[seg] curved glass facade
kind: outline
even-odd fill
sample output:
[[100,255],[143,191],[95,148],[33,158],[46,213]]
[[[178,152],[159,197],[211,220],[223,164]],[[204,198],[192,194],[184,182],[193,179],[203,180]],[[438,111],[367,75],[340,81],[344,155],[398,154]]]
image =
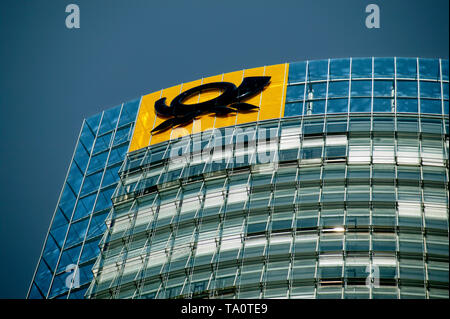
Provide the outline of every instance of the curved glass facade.
[[234,125],[193,134],[163,142],[129,153],[119,172],[120,181],[112,198],[113,206],[101,244],[101,252],[93,268],[94,277],[86,297],[95,298],[448,298],[448,185],[449,171],[448,60],[405,58],[351,58],[290,63],[289,67],[283,117]]
[[[83,123],[80,133],[64,184],[39,260],[27,297],[32,299],[53,298],[68,298],[79,299],[83,297],[92,279],[92,267],[99,253],[99,242],[106,228],[105,221],[112,206],[111,197],[117,185],[119,179],[118,172],[125,157],[128,149],[139,106],[140,100],[136,99],[87,118]],[[70,276],[78,278],[76,282],[70,282]]]

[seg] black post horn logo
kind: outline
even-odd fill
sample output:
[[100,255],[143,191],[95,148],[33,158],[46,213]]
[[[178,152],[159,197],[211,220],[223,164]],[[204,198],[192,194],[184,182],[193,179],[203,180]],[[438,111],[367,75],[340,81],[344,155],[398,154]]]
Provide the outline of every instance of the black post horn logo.
[[[226,115],[233,112],[240,111],[246,112],[260,107],[242,102],[244,100],[260,92],[269,84],[271,76],[261,76],[259,77],[245,77],[238,88],[233,83],[227,82],[216,82],[201,85],[188,90],[180,94],[171,101],[170,107],[165,104],[166,97],[161,98],[155,102],[155,110],[158,116],[167,117],[172,117],[163,122],[151,131],[156,132],[163,131],[176,125],[180,125],[189,123],[197,116],[207,113],[214,113],[217,115]],[[207,101],[195,104],[182,104],[189,97],[206,90],[222,90],[223,92],[217,97]]]

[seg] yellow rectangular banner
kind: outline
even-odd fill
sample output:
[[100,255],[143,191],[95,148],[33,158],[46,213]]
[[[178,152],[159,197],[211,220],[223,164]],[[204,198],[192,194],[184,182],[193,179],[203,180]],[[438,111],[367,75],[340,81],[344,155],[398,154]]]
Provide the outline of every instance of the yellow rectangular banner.
[[[135,128],[129,148],[129,153],[145,147],[169,140],[196,133],[218,128],[282,117],[284,113],[284,109],[289,63],[242,70],[206,78],[182,84],[146,95],[142,97]],[[223,83],[227,82],[239,87],[246,77],[270,77],[270,82],[258,92],[247,98],[242,98],[244,112],[238,109],[234,112],[217,115],[213,112],[196,116],[193,120],[174,125],[164,130],[154,130],[162,123],[171,118],[160,115],[155,109],[155,102],[166,97],[165,104],[170,105],[172,101],[188,90],[193,89],[201,85],[219,82]],[[200,90],[182,99],[183,105],[189,106],[212,100],[225,92],[219,88],[208,89],[205,85],[205,90]],[[247,110],[249,104],[258,108]],[[222,109],[227,108],[225,104]]]

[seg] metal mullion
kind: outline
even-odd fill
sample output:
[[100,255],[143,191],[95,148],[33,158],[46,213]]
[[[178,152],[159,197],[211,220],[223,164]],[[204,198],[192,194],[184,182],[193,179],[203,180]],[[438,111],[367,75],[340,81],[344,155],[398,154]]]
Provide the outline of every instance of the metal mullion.
[[373,100],[374,90],[374,57],[372,57],[372,66],[371,81],[372,85],[371,90],[371,105],[370,120],[371,126],[370,131],[373,132],[374,123],[373,108],[373,104],[374,98]]
[[308,77],[309,61],[306,61],[305,71],[304,86],[304,92],[303,99],[301,116],[300,123],[300,137],[299,154],[301,158],[301,152],[303,149],[303,144],[304,136],[303,132],[304,128],[304,121],[305,113],[304,115],[306,104],[305,99],[306,101],[306,92],[308,83],[307,82]]
[[[77,272],[79,268],[78,266],[84,249],[84,248],[91,222],[95,207],[96,206],[104,178],[107,169],[110,156],[113,146],[116,133],[118,128],[119,122],[123,109],[124,103],[122,103],[122,104],[114,131],[112,132],[111,141],[109,147],[108,153],[103,170],[103,172],[100,181],[99,187],[97,190],[97,194],[93,204],[92,212],[89,215],[89,220],[87,225],[86,230],[82,243],[79,255],[77,261],[76,266],[77,264]],[[68,296],[67,294],[67,299],[69,299],[73,286],[73,284],[69,289]]]
[[[83,120],[76,144],[74,149],[70,163],[68,168],[66,174],[58,199],[53,215],[50,222],[46,236],[44,241],[44,245],[42,247],[39,259],[34,271],[33,275],[32,280],[29,287],[26,298],[28,299],[30,295],[33,284],[35,282],[37,271],[42,260],[43,254],[47,243],[48,237],[56,215],[64,189],[65,189],[71,166],[73,165],[76,152],[84,126],[87,125],[86,120]],[[50,288],[52,283],[51,282],[49,288]],[[54,272],[56,273],[56,267]],[[62,249],[61,252],[62,254]]]
[[324,117],[323,130],[321,131],[325,132],[326,123],[326,116],[325,116],[328,112],[327,107],[328,109],[328,93],[329,89],[330,73],[330,59],[328,59],[327,75],[326,86],[325,106],[324,114]]
[[370,114],[371,112],[371,117],[374,112],[374,81],[374,57],[372,57],[371,62],[372,60],[371,77],[371,109]]
[[53,285],[54,279],[55,278],[62,254],[65,247],[65,242],[66,244],[67,237],[72,226],[72,224],[74,213],[78,205],[79,199],[80,194],[84,184],[85,179],[90,163],[92,156],[92,152],[94,148],[97,141],[97,136],[100,129],[104,114],[103,110],[101,117],[97,130],[93,144],[89,153],[89,159],[85,169],[80,187],[77,196],[74,207],[72,211],[71,217],[69,222],[69,226],[66,232],[66,233],[57,262],[55,266],[55,270],[52,276],[52,278],[47,292],[46,299],[48,299],[51,290]]
[[417,89],[418,111],[418,117],[419,133],[421,133],[421,98],[420,81],[419,58],[416,58],[416,63],[417,75],[416,73],[417,79],[417,85],[418,91]]
[[[349,80],[348,98],[347,116],[349,119],[350,109],[351,98],[352,80],[352,62],[353,58],[350,58],[350,63]],[[348,128],[347,129],[348,131]]]
[[[393,87],[394,93],[394,129],[397,133],[397,91],[397,57],[394,57],[394,83]],[[395,135],[394,134],[395,144],[397,144],[397,139]],[[394,151],[395,153],[397,149],[397,145],[395,145],[395,149]]]

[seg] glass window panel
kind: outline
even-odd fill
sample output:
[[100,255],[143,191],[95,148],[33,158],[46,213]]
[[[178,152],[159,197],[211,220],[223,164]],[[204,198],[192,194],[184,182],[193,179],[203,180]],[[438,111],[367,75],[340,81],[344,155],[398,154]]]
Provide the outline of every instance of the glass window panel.
[[130,137],[131,132],[132,134],[132,126],[127,126],[117,130],[116,135],[115,133],[114,141],[113,145],[117,145],[121,143],[126,142]]
[[[399,113],[403,112],[414,113],[418,113],[418,100],[416,99],[408,99],[398,98],[397,101],[397,112]],[[408,130],[411,131],[415,131],[413,130]],[[399,128],[400,130],[400,126],[399,124]]]
[[351,95],[354,96],[371,96],[372,94],[372,81],[369,81],[361,80],[359,81],[352,81],[351,86]]
[[309,73],[308,80],[311,81],[325,80],[327,79],[328,67],[328,60],[317,60],[315,61],[311,61],[310,60],[308,69]]
[[328,97],[347,97],[349,92],[349,81],[331,81],[333,82],[329,82],[328,95]]
[[301,153],[301,159],[308,159],[321,158],[322,156],[322,147],[310,147],[306,148],[302,148]]
[[309,134],[313,134],[322,133],[323,131],[323,120],[315,121],[317,120],[305,120],[303,126],[304,133],[305,135]]
[[300,204],[313,203],[317,203],[319,199],[319,188],[313,187],[309,188],[302,188],[298,193],[298,200]]
[[114,167],[109,167],[105,172],[104,178],[102,183],[102,187],[108,186],[112,184],[117,182],[119,179],[118,171],[120,167],[121,166],[112,166]]
[[[326,126],[326,132],[331,133],[342,132],[346,132],[347,130],[347,120],[340,120],[328,118]],[[347,112],[347,99],[345,99],[345,110],[341,112]],[[328,113],[330,113],[330,103],[332,100],[328,100]],[[334,109],[332,106],[332,110],[338,111],[338,108]],[[343,105],[341,109],[344,109]],[[333,100],[333,101],[337,101],[335,100]]]
[[429,79],[438,80],[440,79],[440,75],[439,60],[437,59],[425,59],[421,58],[420,60],[419,58],[419,73],[420,79]]
[[398,80],[397,83],[397,96],[400,97],[417,97],[417,91],[418,93],[417,85],[417,81],[406,81]]
[[[398,131],[405,132],[418,132],[419,128],[418,127],[418,120],[414,118],[411,118],[397,117],[397,126]],[[399,100],[398,98],[397,103],[397,108],[398,106]],[[396,112],[399,112],[398,108]]]
[[449,99],[449,83],[442,83],[443,87],[443,98],[445,99]]
[[372,242],[372,246],[374,251],[389,252],[396,251],[396,236],[391,234],[377,234],[373,236]]
[[401,265],[403,264],[400,264],[400,277],[401,279],[420,280],[424,280],[424,274],[425,276],[424,269],[421,267],[406,267]]
[[72,223],[66,240],[65,247],[68,247],[72,245],[83,241],[87,228],[89,222],[89,218],[87,218],[75,223]]
[[365,179],[369,179],[370,175],[370,168],[367,166],[349,166],[348,168],[347,177],[351,179],[361,179],[359,178]]
[[374,165],[373,170],[373,178],[378,179],[376,178],[383,179],[394,179],[395,177],[395,170],[394,166],[390,165]]
[[[421,124],[422,132],[438,134],[443,134],[443,130],[442,123],[440,120],[421,118]],[[435,148],[439,148],[439,152],[443,151],[441,140],[434,140],[432,141],[428,139],[424,139],[425,143],[423,143],[423,146],[429,146],[434,145],[431,147]]]
[[[367,131],[367,128],[370,127],[371,123],[369,122],[371,122],[370,118],[363,117],[361,118],[350,118],[350,126],[349,130],[352,131]],[[370,105],[369,107],[369,113],[370,111]]]
[[346,155],[346,146],[327,146],[326,149],[326,157],[329,158],[345,157]]
[[92,130],[90,125],[89,124],[89,119],[88,119],[83,127],[79,140],[80,144],[81,144],[85,147],[84,148],[79,150],[90,153],[94,140],[96,134],[97,128],[94,129],[96,130]]
[[89,228],[88,234],[87,238],[91,238],[98,235],[103,234],[106,227],[105,220],[109,212],[105,210],[105,212],[99,214],[95,214],[92,218]]
[[325,112],[325,100],[318,100],[320,101],[309,102],[311,105],[312,110],[312,114],[324,114]]
[[446,182],[446,177],[445,170],[444,168],[436,167],[425,167],[424,165],[423,170],[423,179],[426,180],[442,182]]
[[[350,112],[371,112],[371,99],[369,98],[353,98],[351,99],[350,108]],[[367,127],[364,129],[367,130]]]
[[306,62],[296,62],[294,63],[290,63],[289,66],[289,73],[288,80],[289,78],[289,83],[303,82],[305,81],[306,69]]
[[445,238],[445,237],[441,240],[444,242],[438,243],[433,243],[428,241],[427,244],[427,253],[429,254],[433,254],[437,255],[446,256],[448,257],[449,253],[449,249],[448,238]]
[[331,60],[330,61],[330,79],[336,79],[349,78],[350,68],[350,59],[333,59]]
[[409,78],[416,79],[417,77],[417,62],[416,58],[397,58],[396,60],[397,72],[397,78]]
[[299,171],[299,178],[300,182],[305,181],[316,181],[320,180],[320,175],[321,171],[320,168],[301,168]]
[[103,172],[104,171],[100,171],[100,172],[87,176],[84,181],[82,190],[81,191],[80,195],[85,195],[95,190],[95,192],[99,188]]
[[[308,86],[308,99],[312,99],[310,98],[316,99],[325,98],[326,96],[327,85],[324,81],[323,83],[318,83],[312,84]],[[312,96],[311,98],[311,94],[312,92]]]
[[100,129],[99,130],[98,135],[100,135],[116,128],[117,123],[121,108],[122,105],[119,105],[115,107],[106,111],[104,111],[103,117],[101,123]]
[[420,179],[420,171],[418,167],[405,167],[399,166],[398,169],[398,178],[401,179],[406,179],[419,181]]
[[353,58],[352,61],[352,78],[371,78],[372,76],[372,58]]
[[77,204],[77,207],[74,213],[73,219],[75,220],[85,216],[91,213],[96,198],[97,192],[93,194],[85,197],[79,200]]
[[394,76],[394,58],[374,58],[374,77],[377,78],[387,78],[385,77],[393,78]]
[[376,131],[388,131],[390,132],[394,131],[394,119],[389,117],[383,118],[379,117],[381,118],[374,118],[373,126],[373,130]]
[[111,207],[112,203],[111,198],[114,192],[115,188],[114,185],[112,188],[106,189],[100,192],[99,194],[95,208],[95,211],[100,211],[108,208]]
[[294,101],[303,100],[304,98],[305,92],[304,87],[305,89],[305,85],[303,84],[299,85],[291,85],[287,87],[286,94],[286,102],[290,102]]
[[315,270],[316,262],[314,259],[296,259],[293,264],[291,275],[290,275],[292,279],[310,279],[314,278],[315,274]]
[[108,155],[108,152],[106,151],[96,155],[91,158],[88,170],[88,173],[91,173],[97,170],[102,169],[103,169],[106,163]]
[[111,150],[110,157],[108,163],[108,165],[124,161],[125,155],[128,149],[128,144],[124,144],[121,146],[112,148]]
[[346,98],[344,99],[329,99],[328,101],[327,108],[327,112],[328,114],[335,113],[347,113],[348,109],[348,99]]
[[436,114],[441,114],[442,112],[442,107],[441,100],[421,99],[420,106],[421,113]]
[[374,86],[373,90],[374,92],[374,96],[393,96],[393,81],[387,81],[379,80],[375,80],[374,82]]
[[75,154],[74,159],[71,166],[71,171],[69,174],[69,178],[71,178],[72,172],[72,170],[76,169],[80,171],[79,174],[82,174],[85,170],[87,166],[90,154],[86,151],[85,145],[84,147],[82,143],[78,143]]
[[110,146],[112,135],[112,133],[108,133],[99,137],[97,137],[93,151],[93,154],[106,150]]
[[373,112],[393,112],[393,99],[389,98],[374,98],[373,101]]
[[[333,251],[339,251],[343,250],[343,244],[342,240],[335,240],[331,241],[325,240],[321,240],[319,246],[319,248],[320,252]],[[340,272],[338,276],[335,277],[340,277]],[[324,277],[323,274],[322,277]]]
[[140,102],[140,98],[136,99],[128,102],[123,105],[122,111],[119,122],[119,126],[121,126],[135,121],[137,113],[139,108]]
[[295,116],[302,115],[303,107],[303,102],[299,102],[301,103],[286,103],[285,107],[284,116],[286,117],[291,116]]
[[439,82],[420,81],[420,96],[422,97],[437,98],[441,98],[441,89],[440,82]]

